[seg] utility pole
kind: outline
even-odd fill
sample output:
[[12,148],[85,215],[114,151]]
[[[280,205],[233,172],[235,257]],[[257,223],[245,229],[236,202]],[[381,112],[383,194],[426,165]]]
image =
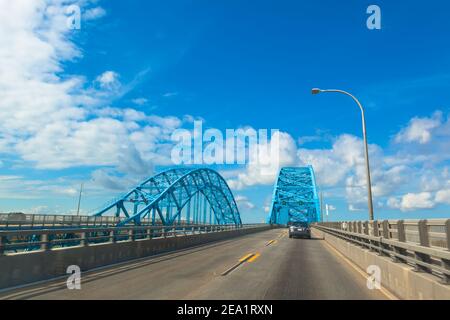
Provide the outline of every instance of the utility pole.
[[79,195],[78,202],[77,211],[77,215],[78,217],[80,212],[80,208],[82,193],[83,187],[83,183],[81,183]]

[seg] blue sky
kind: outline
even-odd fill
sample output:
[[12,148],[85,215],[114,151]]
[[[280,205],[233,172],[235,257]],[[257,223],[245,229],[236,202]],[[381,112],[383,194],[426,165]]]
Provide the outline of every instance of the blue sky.
[[[344,1],[159,1],[67,1],[82,8],[81,30],[66,30],[63,4],[57,0],[25,1],[0,1],[0,48],[1,65],[0,94],[7,98],[0,102],[0,115],[4,121],[0,128],[0,210],[51,213],[71,213],[75,209],[79,185],[84,182],[86,187],[82,207],[87,212],[126,190],[142,178],[171,166],[166,153],[171,149],[170,134],[177,128],[193,128],[192,119],[203,119],[205,128],[227,129],[247,126],[257,129],[280,129],[283,133],[284,149],[281,160],[286,165],[313,165],[326,202],[333,206],[332,217],[338,219],[361,219],[367,216],[362,159],[360,115],[356,106],[346,97],[332,94],[312,96],[309,90],[314,87],[345,89],[355,94],[365,104],[374,179],[375,209],[377,218],[448,217],[450,207],[449,140],[450,64],[449,21],[450,4],[443,1]],[[239,199],[243,220],[250,222],[264,220],[272,192],[274,178],[258,179],[247,166],[220,167]],[[372,4],[380,5],[382,15],[382,30],[368,30],[366,8]]]

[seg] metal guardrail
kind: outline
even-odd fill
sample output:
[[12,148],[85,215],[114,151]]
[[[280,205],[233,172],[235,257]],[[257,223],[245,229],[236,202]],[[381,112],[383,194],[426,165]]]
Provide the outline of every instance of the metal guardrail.
[[163,238],[193,235],[198,234],[228,231],[234,230],[254,228],[259,228],[268,225],[264,224],[248,224],[243,226],[229,225],[185,225],[163,226],[136,226],[118,227],[59,229],[23,230],[14,230],[0,231],[0,256],[9,254],[26,253],[39,250],[49,250],[111,243]]
[[332,234],[340,238],[377,252],[381,255],[387,256],[391,258],[396,262],[402,262],[412,266],[417,272],[425,272],[433,274],[441,278],[443,283],[450,284],[450,219],[443,220],[395,220],[373,221],[333,222],[318,223],[313,226],[318,229]]
[[[12,214],[0,214],[0,230],[17,229],[34,229],[57,228],[63,228],[70,227],[68,228],[85,227],[114,227],[120,222],[120,218],[113,216],[87,216],[65,215],[47,215],[29,214],[16,213]],[[143,218],[141,221],[141,225],[152,225],[152,222],[150,218]],[[156,225],[163,224],[156,220]],[[183,220],[178,224],[184,224]]]
[[50,227],[54,228],[59,227],[94,226],[114,226],[119,222],[119,218],[110,216],[101,217],[87,216],[61,215],[50,215],[24,214],[17,213],[15,214],[0,214],[0,229],[13,228],[41,228]]

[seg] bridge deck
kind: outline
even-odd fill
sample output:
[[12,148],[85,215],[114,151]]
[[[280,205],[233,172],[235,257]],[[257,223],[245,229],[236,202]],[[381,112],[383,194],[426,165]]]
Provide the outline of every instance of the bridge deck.
[[366,286],[366,279],[341,258],[319,239],[305,240],[287,238],[287,229],[275,229],[230,240],[114,266],[82,275],[82,289],[69,291],[66,287],[65,280],[54,281],[0,294],[0,299],[388,299],[382,292],[369,290]]

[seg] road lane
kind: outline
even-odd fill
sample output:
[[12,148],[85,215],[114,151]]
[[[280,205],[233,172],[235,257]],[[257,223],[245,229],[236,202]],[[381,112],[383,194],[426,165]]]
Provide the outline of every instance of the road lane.
[[387,299],[381,292],[367,289],[365,279],[318,239],[314,240],[290,239],[286,236],[287,229],[275,229],[204,246],[155,257],[148,258],[95,272],[82,274],[82,290],[67,290],[64,281],[55,281],[28,288],[0,294],[0,299],[180,299]]

